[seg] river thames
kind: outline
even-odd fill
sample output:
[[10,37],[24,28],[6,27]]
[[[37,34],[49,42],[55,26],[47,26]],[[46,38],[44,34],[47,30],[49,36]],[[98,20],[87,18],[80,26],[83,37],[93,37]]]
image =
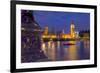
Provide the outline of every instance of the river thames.
[[49,60],[53,61],[57,61],[72,60],[81,60],[90,59],[90,41],[88,40],[84,40],[70,41],[51,41],[53,40],[46,42],[42,42],[41,48],[44,52],[44,53],[48,58]]

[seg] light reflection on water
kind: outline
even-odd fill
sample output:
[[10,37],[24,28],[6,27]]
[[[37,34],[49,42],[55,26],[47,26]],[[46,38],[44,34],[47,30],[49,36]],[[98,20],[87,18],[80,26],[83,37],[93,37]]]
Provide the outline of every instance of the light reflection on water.
[[41,47],[44,52],[44,53],[48,58],[49,59],[53,61],[60,61],[63,60],[61,61],[66,60],[76,60],[89,59],[90,57],[90,41],[88,40],[83,40],[85,41],[81,40],[79,41],[54,41],[42,42],[42,46]]

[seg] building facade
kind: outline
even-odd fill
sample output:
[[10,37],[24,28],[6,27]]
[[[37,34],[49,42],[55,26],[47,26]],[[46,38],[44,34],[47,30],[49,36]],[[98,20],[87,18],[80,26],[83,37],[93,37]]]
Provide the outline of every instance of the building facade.
[[36,62],[42,59],[45,59],[46,57],[41,49],[41,29],[39,25],[35,20],[33,15],[33,11],[29,10],[21,10],[21,61],[22,63],[27,62]]
[[52,33],[52,35],[49,31],[49,27],[48,26],[44,27],[43,33],[42,34],[42,38],[50,38],[48,39],[52,38],[51,39],[59,38],[64,39],[68,39],[75,38],[76,35],[75,30],[75,26],[73,22],[71,22],[70,27],[70,32],[68,33],[64,33],[64,31],[63,31],[58,34]]

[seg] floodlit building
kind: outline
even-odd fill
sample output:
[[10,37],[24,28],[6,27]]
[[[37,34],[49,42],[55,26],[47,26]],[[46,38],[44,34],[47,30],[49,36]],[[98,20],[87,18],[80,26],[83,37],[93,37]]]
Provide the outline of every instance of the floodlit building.
[[59,38],[65,39],[70,38],[75,38],[75,33],[76,35],[75,30],[75,26],[73,22],[71,22],[70,27],[70,32],[68,33],[64,33],[64,29],[63,31],[58,34],[60,35],[58,35],[54,33],[51,34],[49,31],[49,27],[48,26],[44,27],[44,30],[42,34],[42,38],[52,38],[50,39]]

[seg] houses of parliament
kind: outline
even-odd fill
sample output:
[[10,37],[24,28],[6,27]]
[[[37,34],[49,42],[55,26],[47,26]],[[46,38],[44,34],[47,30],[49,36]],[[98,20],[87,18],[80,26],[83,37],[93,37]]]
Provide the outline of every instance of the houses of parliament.
[[64,31],[63,30],[57,34],[55,33],[50,33],[49,31],[49,27],[47,26],[45,26],[42,34],[42,38],[53,39],[57,38],[66,39],[72,39],[76,37],[76,34],[74,22],[72,21],[70,25],[70,32],[68,33],[64,33]]

